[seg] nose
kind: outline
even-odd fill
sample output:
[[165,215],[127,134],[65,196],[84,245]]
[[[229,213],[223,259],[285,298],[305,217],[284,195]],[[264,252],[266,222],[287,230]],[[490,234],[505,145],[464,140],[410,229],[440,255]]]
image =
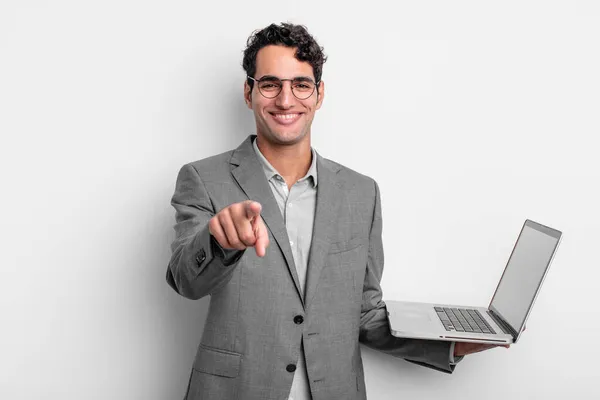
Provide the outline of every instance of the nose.
[[291,82],[287,81],[283,81],[281,91],[276,98],[276,105],[282,108],[290,108],[293,104],[294,100],[294,96],[292,90]]

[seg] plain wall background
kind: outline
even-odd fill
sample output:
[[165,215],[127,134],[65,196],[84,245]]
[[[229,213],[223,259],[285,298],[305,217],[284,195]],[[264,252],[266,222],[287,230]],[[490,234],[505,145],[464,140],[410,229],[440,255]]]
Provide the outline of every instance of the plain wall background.
[[208,298],[191,302],[174,293],[164,281],[175,215],[170,203],[178,170],[185,163],[235,148],[255,127],[252,113],[243,104],[242,52],[249,33],[273,22],[290,21],[305,24],[330,57],[324,67],[325,101],[313,124],[312,143],[320,154],[376,179],[382,191],[385,259],[384,298],[487,305],[524,219],[529,218],[564,231],[563,240],[520,344],[466,357],[451,376],[363,349],[369,399],[466,399],[600,398],[598,278],[600,145],[600,5],[593,1],[520,1],[326,2],[72,1],[5,1],[0,2],[1,262],[0,399],[181,399],[207,314]]

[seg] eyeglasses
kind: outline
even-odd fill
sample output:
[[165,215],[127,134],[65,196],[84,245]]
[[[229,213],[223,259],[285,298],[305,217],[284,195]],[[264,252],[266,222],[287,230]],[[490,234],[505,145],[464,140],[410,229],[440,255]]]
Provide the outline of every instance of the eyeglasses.
[[266,76],[258,79],[248,76],[246,78],[253,80],[258,87],[260,93],[267,98],[276,98],[280,93],[283,86],[283,81],[291,81],[291,90],[295,97],[301,100],[304,100],[310,97],[313,93],[317,85],[315,82],[308,78],[302,77],[290,79],[282,79],[272,76]]

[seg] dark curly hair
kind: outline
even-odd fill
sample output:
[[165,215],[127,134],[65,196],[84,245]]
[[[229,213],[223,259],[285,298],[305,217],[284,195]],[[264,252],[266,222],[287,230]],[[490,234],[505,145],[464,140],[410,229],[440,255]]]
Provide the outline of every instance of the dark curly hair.
[[[287,47],[297,47],[295,55],[296,59],[307,62],[312,66],[317,86],[320,81],[322,76],[322,68],[327,58],[323,52],[323,47],[319,46],[315,39],[308,32],[305,26],[288,23],[281,23],[281,25],[272,24],[265,28],[253,32],[247,41],[247,46],[244,52],[242,65],[248,76],[254,77],[256,70],[256,58],[260,49],[269,45],[283,45]],[[246,79],[252,91],[254,81],[250,79]]]

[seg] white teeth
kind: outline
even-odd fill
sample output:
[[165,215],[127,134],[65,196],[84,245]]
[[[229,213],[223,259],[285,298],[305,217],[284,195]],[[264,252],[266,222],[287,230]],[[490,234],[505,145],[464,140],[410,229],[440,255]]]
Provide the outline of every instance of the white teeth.
[[297,114],[275,114],[273,115],[277,118],[290,120],[295,118],[299,115]]

